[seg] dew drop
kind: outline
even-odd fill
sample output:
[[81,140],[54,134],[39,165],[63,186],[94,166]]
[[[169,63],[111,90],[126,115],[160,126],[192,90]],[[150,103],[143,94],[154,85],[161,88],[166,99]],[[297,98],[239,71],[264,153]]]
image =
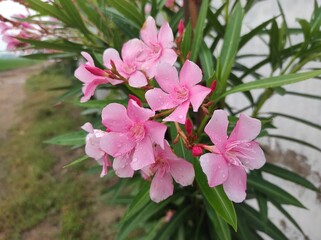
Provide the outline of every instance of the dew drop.
[[132,158],[134,159],[131,161],[136,162],[139,160],[137,158]]
[[183,118],[183,115],[181,115],[177,116],[181,119]]

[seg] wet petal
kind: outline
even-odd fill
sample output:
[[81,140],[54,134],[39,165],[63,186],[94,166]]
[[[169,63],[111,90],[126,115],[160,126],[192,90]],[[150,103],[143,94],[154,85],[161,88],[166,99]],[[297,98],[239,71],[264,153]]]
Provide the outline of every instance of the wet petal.
[[162,176],[160,173],[160,171],[157,171],[152,181],[150,189],[150,196],[153,201],[157,203],[167,198],[173,194],[174,188],[171,175],[168,173],[166,173]]
[[83,86],[82,91],[84,95],[84,97],[82,97],[80,101],[82,102],[86,102],[87,101],[93,96],[96,89],[99,85],[103,84],[107,84],[108,82],[109,81],[105,78],[97,78],[91,81],[92,82],[87,83]]
[[197,112],[199,108],[208,94],[211,92],[211,89],[200,85],[196,85],[192,87],[191,86],[190,93],[190,99],[193,109],[194,112]]
[[129,85],[132,87],[139,88],[147,85],[148,83],[148,82],[145,76],[142,72],[138,71],[137,71],[131,75],[130,76],[128,80]]
[[82,82],[86,83],[90,82],[96,78],[98,77],[96,76],[91,73],[85,68],[85,64],[83,64],[81,65],[75,70],[74,75],[74,76]]
[[125,132],[131,127],[133,123],[132,122],[129,118],[127,114],[127,110],[123,105],[116,103],[112,103],[110,104],[109,104],[103,109],[102,114],[102,124],[108,128],[109,129],[116,132]]
[[177,59],[177,55],[175,51],[172,49],[163,49],[162,54],[160,60],[160,62],[165,62],[171,65],[171,67],[175,63]]
[[90,54],[84,51],[82,51],[81,54],[88,62],[91,66],[95,66],[94,63],[93,59]]
[[164,148],[164,143],[165,133],[167,129],[167,126],[163,124],[159,123],[155,121],[147,121],[145,124],[146,129],[148,134],[150,137],[152,142],[157,144]]
[[260,168],[264,165],[266,161],[264,153],[260,146],[257,142],[251,141],[253,142],[240,144],[240,146],[235,147],[235,149],[238,153],[238,157],[242,163],[245,167],[251,170]]
[[225,149],[225,145],[227,140],[227,135],[228,119],[226,113],[222,110],[215,110],[213,115],[212,117],[206,126],[204,130],[206,134],[210,137],[211,140],[216,146],[221,153],[224,153]]
[[229,171],[227,180],[223,183],[224,190],[230,200],[234,202],[239,203],[245,200],[246,196],[246,180],[247,178],[246,173],[243,167],[232,165],[229,166]]
[[177,106],[172,100],[171,95],[164,92],[164,91],[158,88],[153,88],[155,89],[148,90],[145,95],[147,102],[151,108],[155,111],[173,108]]
[[135,142],[125,134],[121,133],[111,132],[101,138],[100,143],[100,148],[106,152],[108,154],[114,157],[117,157],[123,155],[127,153],[134,148],[135,144]]
[[175,181],[183,186],[191,185],[192,184],[194,180],[195,174],[194,170],[193,165],[184,159],[178,157],[174,159],[169,159],[170,168],[170,172]]
[[160,87],[166,92],[169,93],[173,90],[173,88],[179,84],[178,77],[178,73],[175,67],[174,67],[167,63],[160,63],[157,68],[156,71],[155,78]]
[[130,164],[132,156],[132,154],[127,154],[114,158],[113,164],[113,168],[117,176],[123,178],[129,178],[133,177],[134,173],[134,171],[131,167]]
[[118,51],[112,48],[109,48],[105,50],[103,54],[103,65],[109,69],[110,69],[112,68],[111,63],[111,59],[115,64],[117,69],[120,68],[123,63],[121,59],[120,58]]
[[181,71],[180,72],[180,84],[183,84],[190,87],[194,86],[202,80],[202,72],[200,68],[194,63],[188,60],[187,60],[182,67]]
[[161,27],[158,34],[158,42],[160,42],[163,48],[171,48],[173,47],[174,39],[173,33],[171,28],[170,27],[168,23],[164,23]]
[[[141,53],[142,54],[144,47],[144,43],[138,39],[131,39],[124,44],[122,48],[122,58],[124,62],[131,61],[135,62],[136,61],[136,57],[137,59]],[[137,63],[138,65],[138,62]]]
[[237,122],[235,127],[231,133],[231,134],[228,141],[232,141],[241,140],[250,141],[254,139],[259,135],[261,128],[261,122],[257,119],[249,117],[243,114],[241,114],[238,121]]
[[140,32],[141,39],[148,45],[151,43],[156,43],[157,41],[157,29],[155,21],[152,17],[149,16],[146,20],[142,27],[141,31]]
[[162,120],[164,121],[179,122],[177,123],[185,124],[186,120],[186,116],[189,108],[190,103],[189,101],[185,101],[185,102],[181,104],[168,116],[164,119]]
[[91,123],[88,122],[84,124],[81,128],[85,131],[89,133],[93,133],[94,131],[94,129]]
[[131,164],[132,169],[137,170],[141,169],[155,162],[152,143],[149,137],[145,137],[143,140],[136,145],[133,157]]
[[129,117],[133,122],[138,123],[146,122],[147,120],[155,115],[154,111],[153,111],[149,109],[145,108],[139,106],[136,101],[130,99],[128,103],[127,112]]
[[228,165],[224,158],[220,155],[216,154],[209,153],[202,155],[200,158],[200,163],[203,171],[206,175],[208,180],[208,183],[210,187],[214,187],[221,184],[225,182],[228,177]]

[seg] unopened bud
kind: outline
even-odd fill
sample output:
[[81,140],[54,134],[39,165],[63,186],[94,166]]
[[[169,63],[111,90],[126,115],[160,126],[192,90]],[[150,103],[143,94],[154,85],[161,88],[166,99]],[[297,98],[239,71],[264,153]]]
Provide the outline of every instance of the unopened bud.
[[178,28],[178,32],[180,36],[182,36],[184,32],[185,27],[183,22],[182,19],[179,21]]
[[197,145],[196,145],[192,147],[192,155],[195,157],[202,155],[203,151],[201,147]]
[[141,107],[142,107],[142,103],[139,98],[133,95],[129,94],[129,99],[130,99],[136,102],[138,106],[139,105]]
[[215,80],[211,83],[210,87],[213,93],[216,89],[217,85],[217,80]]
[[191,136],[193,131],[193,125],[192,121],[188,118],[187,117],[185,124],[185,129],[188,136]]
[[104,76],[106,75],[105,71],[104,71],[101,69],[96,67],[90,66],[86,64],[85,65],[86,70],[93,74],[93,75],[98,76]]

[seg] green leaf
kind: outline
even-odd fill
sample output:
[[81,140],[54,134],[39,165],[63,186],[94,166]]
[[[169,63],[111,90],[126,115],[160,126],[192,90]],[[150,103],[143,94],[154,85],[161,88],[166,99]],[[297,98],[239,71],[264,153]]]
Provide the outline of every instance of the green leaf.
[[321,100],[321,96],[319,95],[314,95],[302,93],[290,91],[286,91],[285,94],[287,94],[297,96],[308,98],[314,99]]
[[174,232],[185,222],[191,217],[193,210],[193,206],[191,205],[186,206],[188,207],[185,206],[177,211],[174,215],[172,219],[162,228],[157,236],[156,240],[165,240],[170,239]]
[[285,114],[281,113],[273,112],[268,112],[271,114],[275,116],[279,116],[294,120],[295,121],[305,124],[311,127],[315,128],[319,130],[321,130],[321,125],[308,121],[304,119],[300,118]]
[[122,223],[126,221],[133,216],[143,209],[151,200],[150,201],[149,190],[150,186],[149,182],[144,182],[143,187],[142,185],[139,192],[136,196],[132,201],[129,207],[124,216],[122,217],[121,222]]
[[186,27],[184,33],[183,37],[182,42],[181,48],[183,56],[186,57],[187,55],[190,51],[191,43],[192,31],[191,22],[189,22]]
[[[214,70],[213,56],[211,51],[207,46],[205,42],[203,41],[200,51],[200,55],[199,55],[202,68],[204,76],[203,75],[203,79],[209,80],[213,80],[210,78],[213,74]],[[206,83],[208,87],[209,86],[211,85],[211,81],[210,81]]]
[[209,204],[209,206],[229,224],[230,224],[236,232],[237,229],[237,219],[233,203],[228,199],[221,185],[214,188],[209,187],[206,175],[203,172],[201,168],[200,164],[198,160],[194,160],[194,168],[195,172],[196,180],[203,195],[205,199]]
[[46,54],[42,53],[38,53],[26,55],[23,55],[22,57],[30,59],[45,60],[57,59],[70,58],[75,58],[73,57],[78,56],[78,53],[67,52],[65,53],[52,53]]
[[75,146],[84,145],[85,143],[85,138],[87,134],[83,131],[79,131],[71,133],[70,133],[58,136],[45,141],[44,142],[48,144],[62,145],[67,146]]
[[130,20],[134,23],[139,27],[141,27],[143,24],[145,20],[144,17],[139,10],[136,5],[132,2],[131,2],[124,0],[108,0],[108,3],[124,16],[126,18]]
[[81,107],[88,108],[104,109],[103,108],[108,104],[113,103],[117,103],[124,104],[128,102],[128,100],[109,99],[108,99],[104,100],[91,100],[87,102],[83,102],[75,101],[72,103]]
[[206,20],[207,13],[209,4],[209,0],[202,0],[201,6],[200,8],[196,26],[194,34],[194,37],[192,46],[191,57],[190,56],[191,61],[196,61],[198,56],[199,50],[200,50],[203,39],[203,32],[205,28],[206,24],[205,20]]
[[66,41],[53,41],[49,40],[47,41],[41,40],[43,41],[30,39],[18,38],[20,41],[28,43],[32,45],[34,45],[35,48],[41,48],[52,49],[61,50],[67,52],[76,52],[78,53],[82,51],[83,50],[83,46],[82,45],[73,43],[65,40]]
[[78,164],[90,158],[87,156],[83,156],[79,158],[64,166],[63,167],[63,168],[67,168]]
[[254,81],[246,83],[236,86],[225,92],[220,96],[216,99],[216,100],[226,96],[233,93],[240,92],[249,91],[249,90],[265,88],[271,88],[281,86],[298,82],[306,80],[317,76],[321,74],[321,70],[317,70],[317,71],[306,72],[302,73],[283,75]]
[[240,40],[241,26],[242,28],[243,10],[241,4],[238,2],[235,6],[232,12],[228,23],[226,29],[222,50],[218,61],[220,63],[217,67],[217,77],[218,83],[216,93],[220,94],[224,91],[226,87],[226,83],[229,76],[237,53],[238,47]]
[[312,144],[299,139],[297,139],[290,137],[286,136],[278,135],[269,134],[268,137],[278,138],[281,139],[290,141],[298,143],[298,144],[306,146],[318,151],[321,152],[321,148],[318,147]]
[[216,214],[212,207],[210,207],[208,202],[206,201],[204,202],[206,203],[205,206],[207,211],[206,212],[208,215],[214,227],[215,231],[215,233],[218,237],[218,239],[222,239],[227,240],[231,239],[231,233],[229,228],[226,222],[222,219],[220,215]]
[[261,170],[268,173],[272,174],[281,178],[285,180],[287,180],[297,184],[314,191],[319,191],[317,187],[316,187],[309,181],[305,178],[292,171],[290,171],[286,169],[276,165],[268,163],[266,163],[262,168]]
[[303,208],[305,208],[300,201],[299,201],[293,196],[284,190],[277,186],[263,179],[264,178],[254,177],[253,175],[249,175],[247,180],[248,186],[253,188],[257,191],[262,193],[267,196],[268,200],[270,198],[278,202],[278,203],[287,204]]

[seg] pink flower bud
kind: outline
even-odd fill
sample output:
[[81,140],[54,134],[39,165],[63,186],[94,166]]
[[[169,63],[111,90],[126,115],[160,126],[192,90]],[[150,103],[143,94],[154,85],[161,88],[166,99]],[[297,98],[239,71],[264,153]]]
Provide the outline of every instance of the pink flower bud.
[[193,125],[192,121],[188,118],[187,117],[185,124],[185,126],[186,132],[188,136],[191,136],[193,131]]
[[106,74],[106,72],[101,69],[94,66],[84,65],[86,66],[84,66],[86,70],[87,70],[94,75],[99,76],[105,76]]
[[192,147],[192,155],[195,157],[202,155],[203,150],[202,149],[200,146],[196,145]]
[[178,25],[178,32],[180,36],[182,36],[184,32],[185,27],[183,22],[182,19],[181,19]]
[[210,87],[212,91],[215,91],[217,86],[217,80],[215,80],[211,83]]
[[133,95],[129,94],[129,99],[134,100],[137,104],[138,106],[142,107],[142,101],[141,103],[140,99]]

